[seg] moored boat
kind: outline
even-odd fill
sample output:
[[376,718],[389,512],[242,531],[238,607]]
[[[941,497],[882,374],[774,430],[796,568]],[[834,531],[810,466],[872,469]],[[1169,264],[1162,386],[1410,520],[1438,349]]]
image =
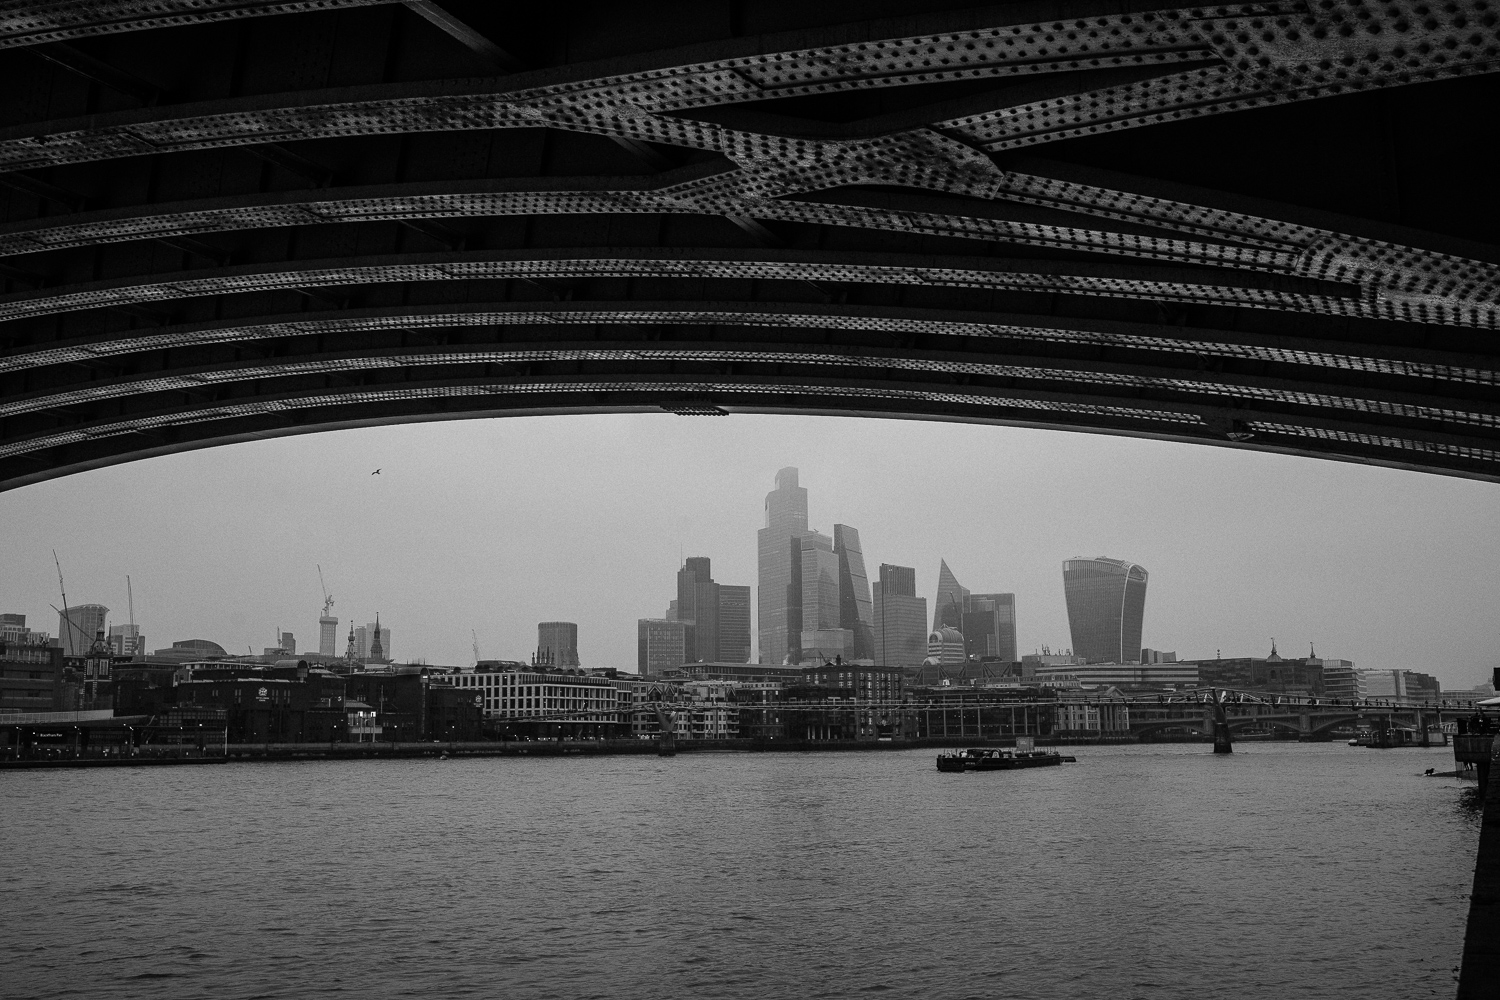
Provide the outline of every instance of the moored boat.
[[1055,751],[1028,749],[990,748],[970,748],[941,754],[937,757],[937,769],[946,772],[1008,770],[1059,765],[1064,762],[1077,762],[1075,757],[1061,755]]

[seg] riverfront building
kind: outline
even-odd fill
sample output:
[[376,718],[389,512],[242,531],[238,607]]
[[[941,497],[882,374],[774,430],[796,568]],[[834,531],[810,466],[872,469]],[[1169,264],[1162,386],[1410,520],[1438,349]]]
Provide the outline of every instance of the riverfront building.
[[1076,681],[1079,685],[1091,687],[1115,686],[1120,687],[1180,688],[1199,686],[1201,679],[1198,664],[1186,662],[1148,665],[1142,664],[1061,664],[1035,667],[1024,678],[1049,687],[1072,686],[1063,682]]
[[0,639],[0,714],[20,712],[28,713],[66,710],[72,707],[63,703],[63,651],[44,635],[25,632],[22,616],[19,631]]
[[881,564],[880,578],[874,585],[873,595],[875,662],[882,665],[901,666],[919,666],[926,657],[926,598],[916,597],[915,568]]
[[798,469],[789,466],[776,474],[776,489],[767,495],[765,502],[765,524],[757,533],[758,555],[758,608],[759,658],[762,663],[777,664],[798,659],[802,621],[801,566],[794,567],[794,554],[800,553],[800,546],[793,546],[808,531],[808,498],[806,489],[798,485]]
[[572,721],[595,723],[617,723],[619,707],[616,687],[610,678],[565,668],[538,670],[519,663],[505,661],[481,660],[472,670],[460,672],[451,678],[455,687],[473,692],[482,699],[481,707],[486,718],[530,718],[565,715]]
[[1089,558],[1080,557],[1063,562],[1065,596],[1074,653],[1093,663],[1139,663],[1148,574],[1145,568],[1130,562],[1105,557]]

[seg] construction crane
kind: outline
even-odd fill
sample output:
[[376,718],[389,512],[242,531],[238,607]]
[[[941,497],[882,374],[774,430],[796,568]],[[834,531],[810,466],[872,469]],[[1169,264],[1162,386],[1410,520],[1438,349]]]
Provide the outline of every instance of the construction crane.
[[[53,610],[58,611],[63,621],[73,628],[83,633],[82,627],[72,620],[68,606],[60,563],[54,548],[52,552],[59,577],[59,586],[64,608],[60,610],[53,604]],[[65,637],[61,637],[66,650],[68,641]],[[86,644],[92,641],[92,637],[85,636]]]
[[126,641],[130,642],[130,652],[132,656],[143,652],[139,647],[133,609],[133,591],[130,577],[127,573],[127,598],[129,629],[127,637],[121,644],[121,653],[125,652],[124,645]]
[[328,592],[322,576],[320,563],[317,568],[324,599],[323,617],[328,617],[332,606],[334,605],[334,598]]
[[476,666],[480,659],[480,652],[477,640],[477,633],[473,630],[471,630],[471,635],[473,642],[473,650]]

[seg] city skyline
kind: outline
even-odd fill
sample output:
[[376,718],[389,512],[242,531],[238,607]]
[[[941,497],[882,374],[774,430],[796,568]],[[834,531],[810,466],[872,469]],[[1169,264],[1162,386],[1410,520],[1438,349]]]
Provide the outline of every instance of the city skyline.
[[[1115,438],[959,425],[817,418],[739,417],[711,422],[664,416],[552,418],[383,428],[241,445],[105,469],[0,495],[0,517],[17,530],[10,571],[0,583],[0,606],[41,625],[60,601],[50,550],[57,547],[72,603],[125,608],[125,573],[133,574],[137,623],[155,648],[202,636],[232,652],[261,647],[274,624],[299,636],[316,636],[322,598],[317,562],[338,594],[340,652],[350,617],[366,623],[378,608],[402,631],[401,656],[454,665],[471,662],[472,629],[486,658],[526,659],[540,620],[577,620],[590,665],[634,667],[637,620],[657,615],[682,553],[712,553],[718,578],[746,580],[757,572],[752,534],[765,522],[761,501],[778,468],[798,467],[813,497],[808,526],[830,535],[835,521],[859,526],[865,565],[917,566],[919,594],[935,606],[935,561],[947,561],[960,579],[1015,595],[1022,612],[1018,652],[1071,644],[1057,565],[1078,552],[1109,551],[1153,568],[1144,645],[1189,656],[1264,655],[1274,634],[1285,651],[1316,641],[1319,651],[1372,669],[1427,669],[1449,686],[1467,686],[1500,660],[1486,609],[1500,593],[1495,541],[1500,523],[1487,484],[1320,461]],[[597,493],[592,476],[575,476],[546,491],[513,490],[502,502],[514,529],[500,534],[461,514],[407,526],[434,483],[475,492],[508,469],[545,465],[555,453],[583,455],[591,468],[607,467],[611,490]],[[954,507],[977,507],[1002,489],[1013,491],[1003,523],[984,531],[933,524],[930,490],[950,448],[989,447],[1007,474],[985,472],[945,490]],[[728,456],[719,475],[694,483],[686,451],[647,475],[645,457],[692,446]],[[371,523],[393,540],[380,554],[360,551],[360,528]],[[1411,602],[1400,629],[1383,623],[1378,608]],[[282,494],[285,475],[338,488]],[[233,475],[242,497],[196,495]],[[180,484],[173,496],[148,502],[161,480]],[[1121,492],[1118,477],[1128,468],[1141,487]],[[371,486],[366,465],[388,467]]]

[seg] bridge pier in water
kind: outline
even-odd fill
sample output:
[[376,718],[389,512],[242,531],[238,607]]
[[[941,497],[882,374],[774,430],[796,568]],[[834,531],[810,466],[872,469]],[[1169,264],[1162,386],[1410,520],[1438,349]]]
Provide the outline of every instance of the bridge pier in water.
[[1489,756],[1491,761],[1480,764],[1483,807],[1480,837],[1472,886],[1457,998],[1461,1000],[1477,1000],[1494,997],[1500,990],[1500,782],[1486,781],[1500,743],[1500,737],[1495,737]]
[[1225,703],[1227,692],[1215,691],[1213,695],[1212,709],[1210,714],[1211,730],[1213,734],[1213,753],[1218,754],[1228,754],[1233,752],[1228,718]]

